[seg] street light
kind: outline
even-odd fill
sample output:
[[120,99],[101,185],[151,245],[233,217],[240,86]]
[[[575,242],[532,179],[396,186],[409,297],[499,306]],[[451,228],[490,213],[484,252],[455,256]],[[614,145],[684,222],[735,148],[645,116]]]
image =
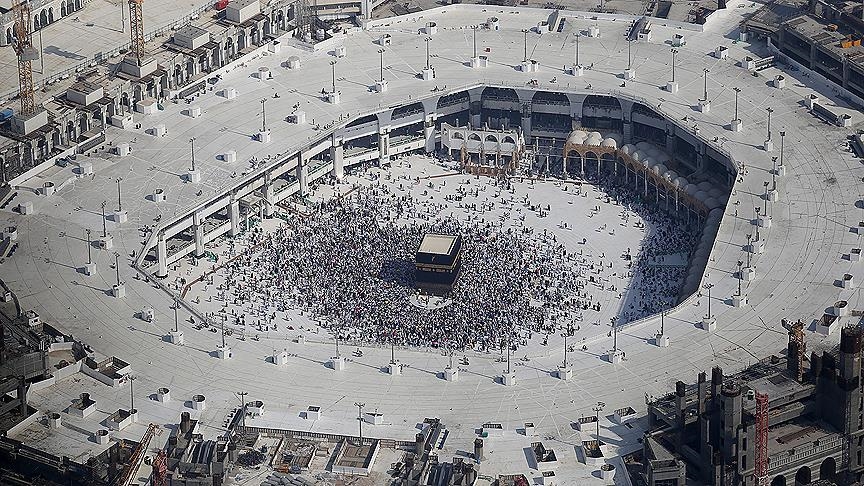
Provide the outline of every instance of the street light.
[[708,292],[707,316],[706,316],[709,321],[712,317],[711,310],[711,289],[712,289],[714,285],[709,283],[704,285],[704,288],[706,288]]
[[527,62],[528,58],[527,57],[527,35],[529,31],[526,29],[522,29],[522,30],[524,37],[524,49],[523,62]]
[[195,137],[191,137],[190,139],[191,155],[191,167],[190,171],[195,173],[195,149],[194,147]]
[[130,415],[131,415],[135,409],[134,404],[134,390],[133,383],[137,378],[137,376],[133,375],[129,374],[131,375],[127,375],[130,385],[130,411],[129,409]]
[[91,235],[91,231],[89,228],[85,230],[87,240],[88,258],[88,264],[92,264],[92,248]]
[[632,60],[631,51],[632,39],[628,38],[628,65],[627,69],[630,70],[632,66]]
[[118,212],[122,212],[121,186],[122,178],[123,177],[118,177],[117,182],[118,205]]
[[354,404],[358,409],[358,414],[359,436],[359,441],[358,446],[362,447],[363,442],[362,429],[362,425],[363,421],[362,416],[362,410],[365,406],[365,403],[354,402]]
[[581,36],[581,32],[577,32],[575,36],[576,41],[575,43],[576,47],[575,54],[575,62],[576,66],[580,66],[579,59],[579,40]]
[[708,77],[709,69],[705,68],[703,69],[704,77],[703,100],[707,102],[708,99],[707,82]]
[[737,87],[733,88],[733,89],[735,93],[735,115],[734,119],[735,121],[739,121],[738,103],[738,96],[741,90],[741,89]]
[[742,268],[743,263],[741,260],[737,261],[738,273],[738,288],[737,295],[740,296],[742,295],[742,287],[741,289],[742,284],[741,283],[743,279]]
[[241,414],[242,426],[244,427],[246,426],[245,421],[246,415],[245,402],[245,398],[248,394],[248,392],[242,391],[238,392],[237,391],[237,395],[241,398]]
[[334,93],[336,92],[335,82],[336,78],[335,73],[335,66],[338,62],[335,60],[331,60],[330,63],[332,70],[332,85],[331,92]]
[[262,110],[262,132],[266,132],[266,112],[265,108],[266,98],[265,98],[261,100]]
[[477,41],[476,43],[477,26],[475,25],[471,28],[473,28],[473,58],[477,59]]
[[747,245],[747,250],[748,250],[746,253],[747,257],[747,261],[746,263],[748,270],[751,266],[751,252],[750,250],[752,249],[751,244],[752,237],[751,233],[746,235]]
[[102,237],[107,239],[107,228],[105,210],[107,203],[107,201],[103,201],[101,204],[102,217],[103,233]]
[[592,409],[595,413],[596,431],[596,435],[598,442],[600,441],[599,430],[599,412],[602,411],[606,404],[604,402],[598,401],[596,405]]
[[426,68],[427,70],[431,69],[430,61],[429,42],[433,39],[430,37],[426,37],[425,41],[426,43]]
[[384,79],[383,72],[383,53],[386,51],[382,48],[377,51],[379,53],[380,57],[380,79],[383,84]]
[[672,77],[671,82],[675,83],[675,75],[676,57],[678,50],[674,48],[672,50],[671,48],[672,58]]
[[766,141],[770,142],[771,140],[771,115],[774,111],[773,108],[769,107],[766,109],[767,113],[767,137]]

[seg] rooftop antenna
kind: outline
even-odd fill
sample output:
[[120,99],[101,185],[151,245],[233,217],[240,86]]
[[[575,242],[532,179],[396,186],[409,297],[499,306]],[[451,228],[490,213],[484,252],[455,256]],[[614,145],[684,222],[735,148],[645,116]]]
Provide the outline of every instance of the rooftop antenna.
[[524,35],[524,49],[523,62],[527,62],[528,58],[527,57],[527,35],[529,31],[526,29],[522,29],[522,31]]

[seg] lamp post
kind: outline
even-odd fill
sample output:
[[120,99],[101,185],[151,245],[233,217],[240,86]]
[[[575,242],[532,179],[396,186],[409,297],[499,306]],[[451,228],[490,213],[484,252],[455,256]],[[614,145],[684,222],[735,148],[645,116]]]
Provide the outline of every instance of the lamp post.
[[707,317],[709,320],[712,318],[711,309],[711,289],[712,289],[714,285],[709,283],[710,284],[705,284],[704,288],[706,288],[708,292]]
[[741,283],[743,279],[742,268],[743,263],[741,260],[737,261],[738,273],[738,286],[737,295],[740,296],[742,295],[742,287],[741,289],[742,284]]
[[261,100],[262,110],[262,132],[266,132],[266,112],[265,108],[266,98],[265,98]]
[[426,68],[427,70],[431,69],[430,60],[429,42],[433,39],[430,37],[426,37],[425,41],[426,43]]
[[473,26],[473,58],[477,59],[477,44],[476,39],[477,29],[477,25]]
[[580,66],[579,59],[579,40],[582,34],[577,32],[575,36],[576,41],[575,44],[575,62],[576,66]]
[[764,203],[763,213],[766,218],[768,217],[767,205],[769,197],[769,190],[768,188],[769,184],[768,180],[763,182],[764,190],[764,199],[763,203]]
[[175,322],[174,332],[176,333],[179,332],[179,316],[178,314],[180,305],[179,303],[179,299],[175,298],[174,312]]
[[87,240],[88,260],[88,264],[92,264],[92,248],[91,235],[91,231],[88,227],[88,229],[85,229],[85,232]]
[[602,411],[605,406],[605,402],[598,401],[596,405],[592,409],[595,413],[596,435],[598,442],[600,441],[599,430],[599,415],[600,411]]
[[130,384],[130,409],[129,411],[131,415],[135,409],[134,404],[134,390],[133,383],[137,378],[137,376],[131,374],[127,376]]
[[675,77],[676,57],[678,50],[674,48],[672,50],[671,48],[672,60],[672,75],[671,82],[675,83]]
[[248,392],[244,391],[239,391],[241,392],[237,392],[237,394],[241,399],[241,414],[242,426],[244,427],[246,426],[245,421],[246,415],[245,402],[245,398],[248,394]]
[[122,212],[122,205],[121,190],[121,186],[122,178],[118,176],[117,183],[118,207],[118,212]]
[[382,48],[377,51],[379,53],[380,61],[380,81],[382,82],[384,81],[383,70],[383,53],[386,51]]
[[747,262],[746,262],[748,270],[751,266],[751,252],[750,250],[752,249],[751,244],[752,237],[751,233],[746,235],[747,245],[748,251],[746,252],[747,258]]
[[362,410],[365,406],[365,403],[355,402],[354,404],[358,409],[358,414],[359,436],[359,441],[358,446],[362,446],[363,441],[362,430],[362,425],[363,421],[362,416]]
[[754,233],[754,241],[756,242],[760,241],[759,226],[758,222],[761,209],[758,207],[754,207],[756,223]]
[[118,287],[120,286],[121,282],[120,278],[119,259],[120,254],[117,252],[115,252],[115,266],[116,280]]
[[195,137],[191,137],[190,140],[191,162],[191,167],[190,171],[195,173],[195,149],[194,147]]
[[526,29],[522,29],[522,30],[524,37],[524,50],[523,48],[524,53],[523,58],[523,62],[527,62],[528,58],[527,57],[527,38],[528,30]]
[[566,374],[567,368],[567,352],[568,354],[567,338],[571,335],[572,331],[570,325],[566,326],[563,334],[564,340],[564,348],[563,365],[563,369]]
[[630,70],[632,67],[632,62],[631,49],[632,39],[628,39],[628,65],[627,69]]
[[705,68],[703,70],[704,75],[703,77],[704,81],[703,96],[703,100],[707,102],[708,99],[707,82],[708,77],[709,69]]
[[101,204],[102,218],[103,232],[102,236],[103,238],[107,238],[107,228],[105,210],[107,203],[107,201],[103,201]]
[[734,121],[739,121],[738,102],[738,96],[741,90],[741,89],[737,87],[733,88],[733,89],[735,93],[735,112]]
[[336,92],[335,81],[336,81],[335,70],[335,66],[337,62],[336,60],[331,60],[330,62],[332,73],[332,83],[331,92],[334,93]]
[[766,107],[767,115],[767,137],[766,141],[770,142],[771,140],[771,115],[774,111],[773,108],[769,107],[767,109]]
[[[776,157],[772,157],[772,190],[776,190],[776,175],[778,170],[777,167],[777,157],[775,156]],[[781,147],[782,145],[782,137],[781,139]],[[781,148],[781,152],[782,154],[782,150]]]

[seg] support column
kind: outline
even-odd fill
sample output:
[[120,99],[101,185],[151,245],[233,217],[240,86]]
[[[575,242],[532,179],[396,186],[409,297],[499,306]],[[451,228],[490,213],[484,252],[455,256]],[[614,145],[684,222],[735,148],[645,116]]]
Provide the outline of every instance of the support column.
[[157,267],[156,276],[159,278],[164,278],[168,276],[167,265],[167,252],[166,237],[164,232],[160,232],[158,235],[157,246]]
[[424,125],[425,150],[427,154],[434,152],[435,148],[435,118],[434,114],[432,115],[428,115]]
[[239,202],[236,198],[236,194],[232,193],[230,202],[228,207],[229,211],[230,227],[229,236],[234,237],[239,234],[240,217],[239,210]]
[[205,252],[204,231],[203,218],[200,212],[197,211],[193,213],[193,223],[195,239],[195,249],[194,256],[197,258],[203,257]]
[[531,138],[531,115],[532,117],[531,103],[522,103],[521,123],[523,135],[527,141]]
[[389,161],[389,129],[381,128],[379,131],[378,146],[379,144],[379,163],[382,164]]
[[272,177],[271,172],[267,171],[264,175],[264,181],[263,192],[265,203],[264,201],[263,211],[264,217],[269,218],[273,217],[275,210],[275,196],[273,189]]
[[305,162],[302,152],[298,152],[298,161],[296,169],[296,175],[299,185],[299,193],[301,197],[307,196],[309,192],[308,171],[308,165],[306,160]]
[[333,165],[333,170],[332,174],[336,179],[341,180],[344,176],[344,153],[343,140],[336,138],[334,133],[332,145],[330,149],[330,154]]

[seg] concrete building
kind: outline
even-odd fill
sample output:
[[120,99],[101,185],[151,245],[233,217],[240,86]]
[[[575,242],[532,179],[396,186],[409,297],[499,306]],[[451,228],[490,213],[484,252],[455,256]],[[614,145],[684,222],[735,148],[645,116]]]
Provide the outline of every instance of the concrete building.
[[808,484],[817,480],[848,484],[860,481],[864,470],[862,447],[864,440],[861,379],[862,328],[858,326],[843,328],[839,347],[805,358],[805,347],[797,336],[803,336],[802,323],[786,325],[790,334],[786,357],[771,356],[731,376],[725,376],[720,366],[713,368],[710,381],[701,372],[695,385],[677,381],[675,392],[649,403],[648,412],[650,427],[643,440],[643,474],[648,485],[683,485],[687,476],[696,477],[706,485],[755,485],[757,450],[757,393],[768,395],[767,475],[771,485]]

